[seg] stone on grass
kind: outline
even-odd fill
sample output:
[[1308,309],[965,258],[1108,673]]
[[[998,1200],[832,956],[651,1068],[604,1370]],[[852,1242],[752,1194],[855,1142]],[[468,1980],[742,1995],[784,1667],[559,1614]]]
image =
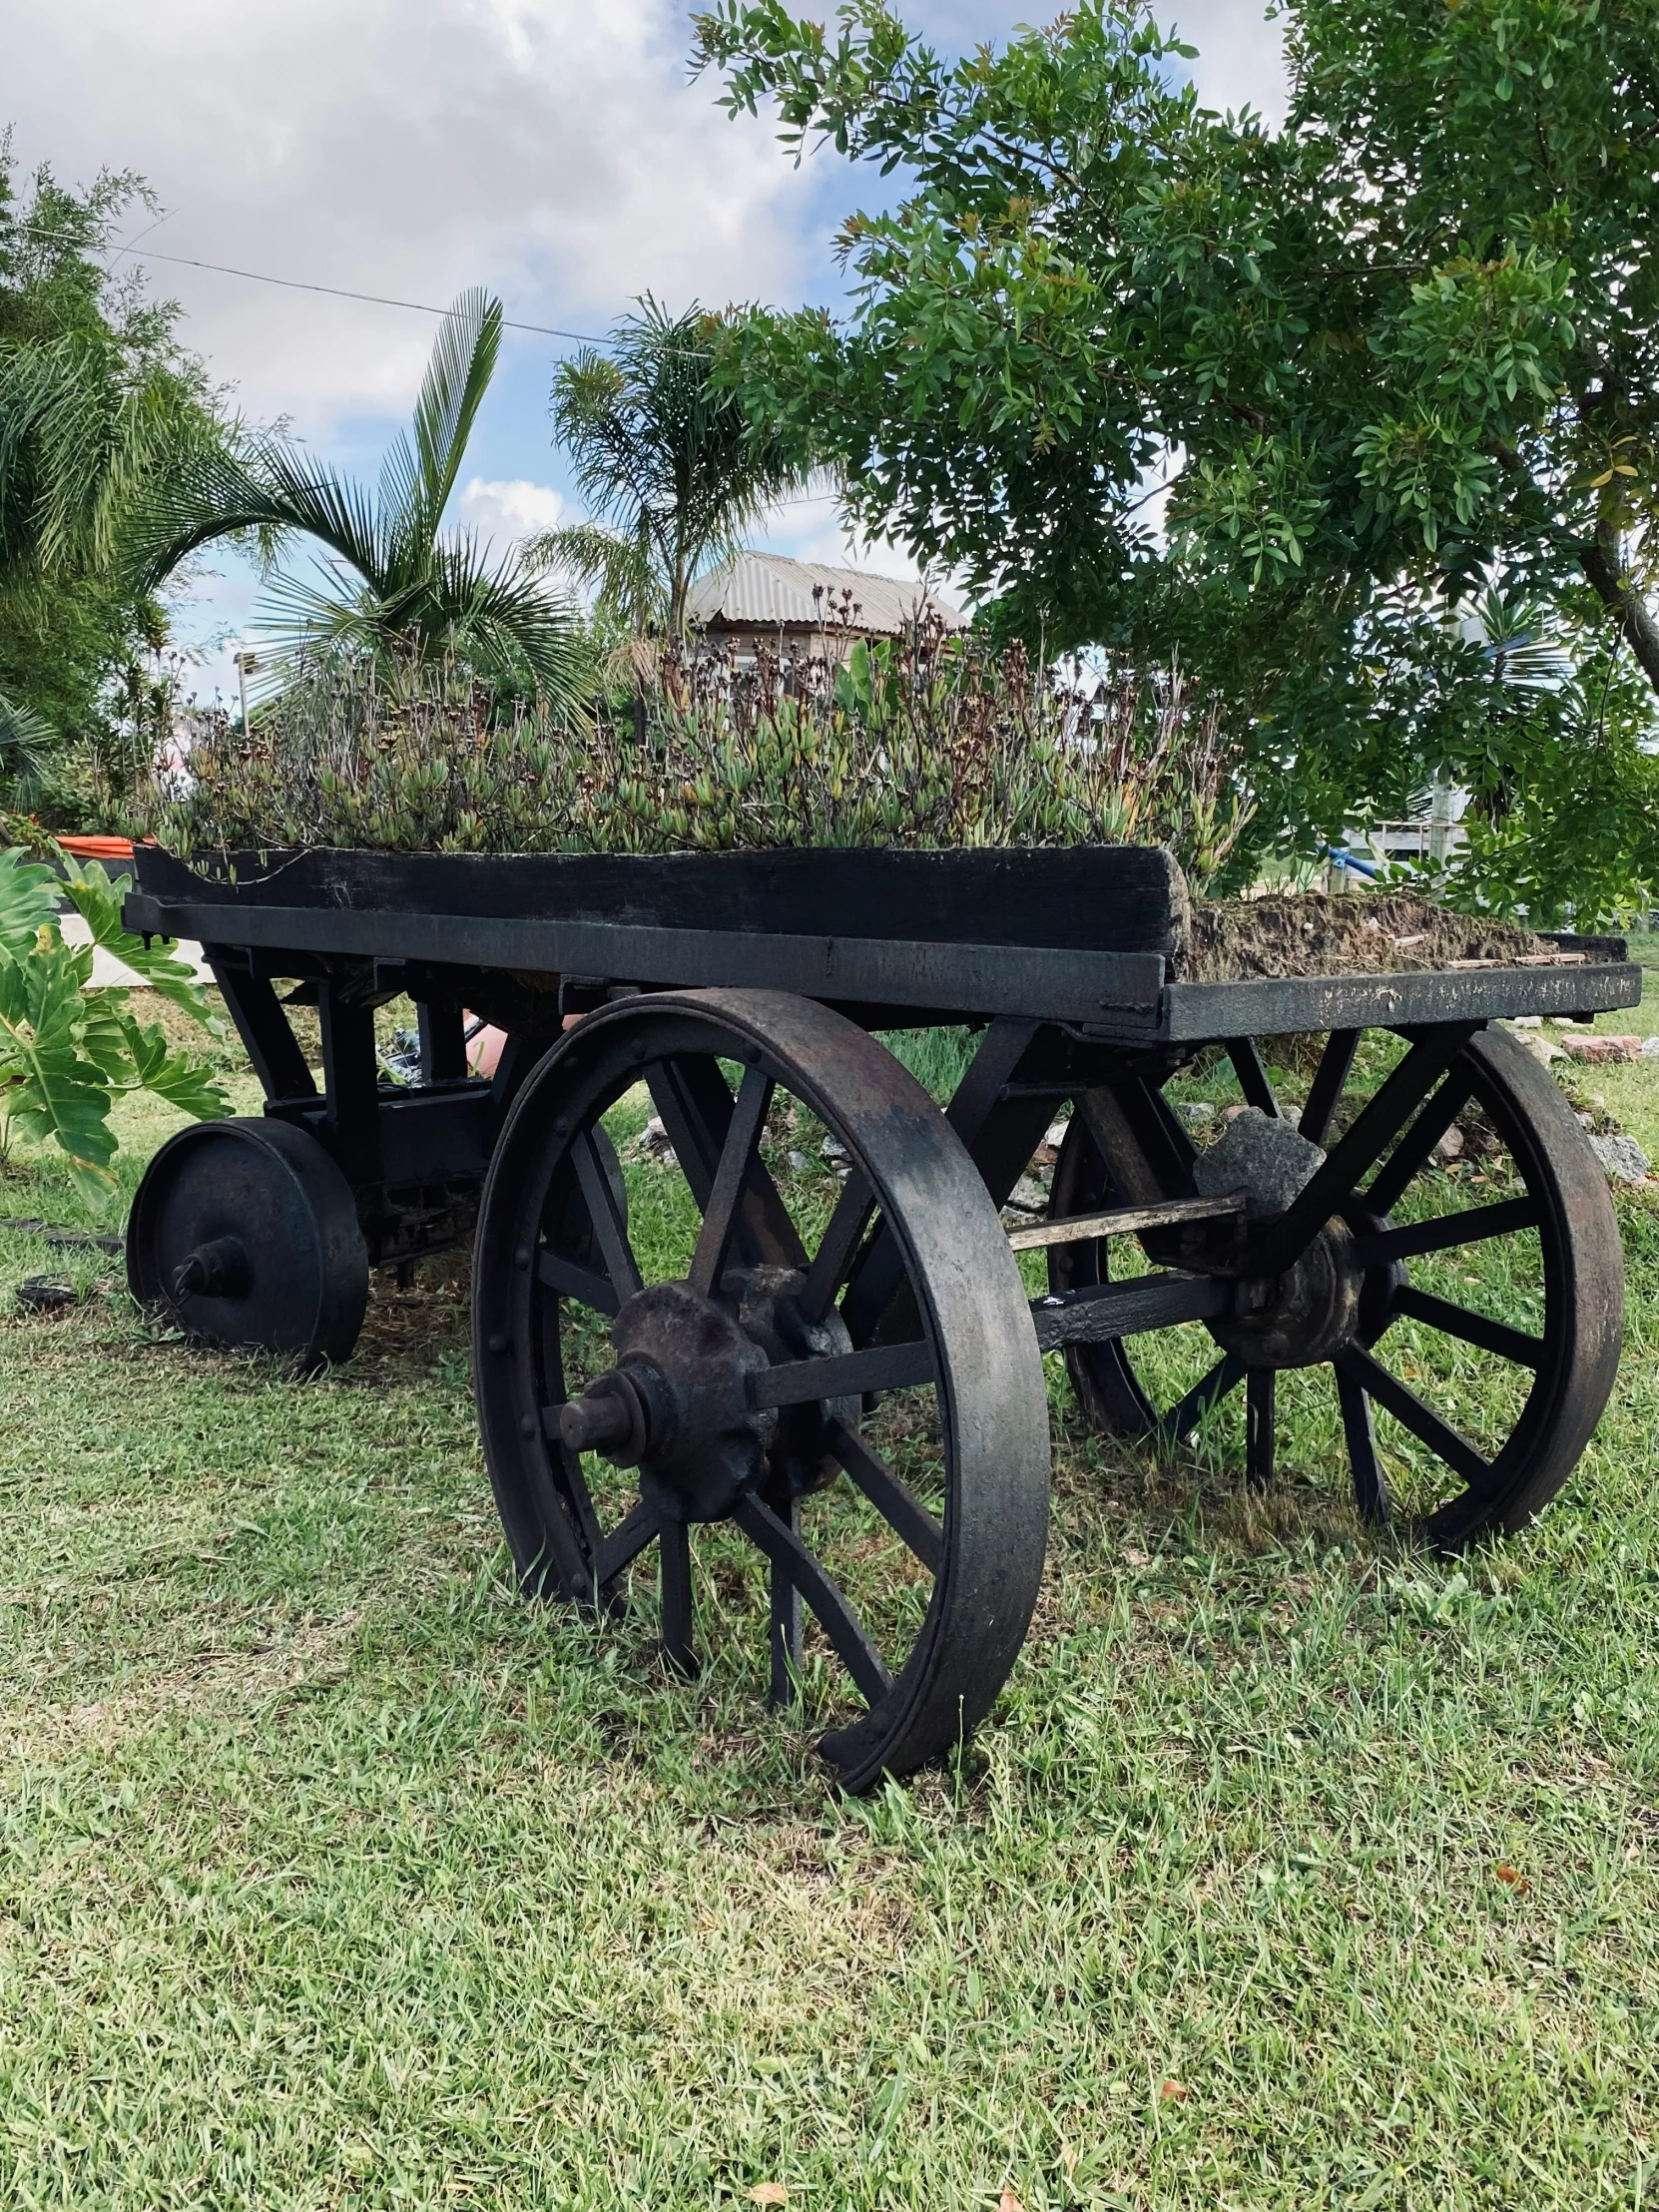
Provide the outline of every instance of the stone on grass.
[[1659,1033],[1643,1038],[1642,1047],[1642,1057],[1647,1058],[1659,1058]]
[[1609,1181],[1621,1184],[1639,1184],[1646,1181],[1650,1173],[1650,1162],[1638,1142],[1627,1134],[1601,1136],[1591,1135],[1589,1141]]
[[1218,1197],[1242,1190],[1247,1196],[1247,1219],[1267,1219],[1286,1210],[1324,1162],[1326,1153],[1282,1118],[1271,1117],[1254,1106],[1239,1110],[1217,1142],[1199,1154],[1193,1169],[1195,1187],[1203,1197]]
[[1573,1059],[1592,1064],[1639,1061],[1643,1055],[1643,1040],[1633,1035],[1600,1033],[1590,1034],[1573,1033],[1562,1036],[1562,1049]]

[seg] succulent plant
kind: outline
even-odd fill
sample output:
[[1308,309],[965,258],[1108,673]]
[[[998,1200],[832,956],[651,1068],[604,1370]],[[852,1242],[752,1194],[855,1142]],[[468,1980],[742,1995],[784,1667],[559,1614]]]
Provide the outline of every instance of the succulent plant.
[[791,659],[768,647],[743,660],[733,648],[665,647],[628,710],[557,720],[521,702],[504,706],[458,666],[337,669],[283,694],[243,729],[222,720],[196,741],[187,776],[154,793],[150,827],[180,852],[319,845],[437,850],[650,852],[815,846],[1034,846],[1133,841],[1167,844],[1200,885],[1223,864],[1252,814],[1214,717],[1175,670],[1148,678],[1121,668],[1061,680],[1012,645],[999,654],[925,621],[900,642]]

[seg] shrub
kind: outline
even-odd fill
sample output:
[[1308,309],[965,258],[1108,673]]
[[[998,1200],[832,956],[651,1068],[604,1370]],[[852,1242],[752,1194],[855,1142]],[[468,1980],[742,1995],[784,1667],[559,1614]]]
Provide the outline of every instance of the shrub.
[[[202,1119],[222,1116],[230,1110],[201,1060],[171,1051],[160,1027],[139,1022],[128,1009],[128,986],[92,984],[95,945],[105,948],[150,986],[211,1028],[219,1027],[191,970],[165,948],[127,933],[120,913],[130,878],[110,878],[98,863],[65,863],[66,881],[16,848],[0,849],[0,1156],[14,1133],[62,1149],[78,1192],[95,1211],[113,1202],[118,1186],[110,1165],[118,1146],[108,1118],[115,1096],[141,1088]],[[60,888],[87,922],[93,942],[79,948],[65,943],[57,920]]]

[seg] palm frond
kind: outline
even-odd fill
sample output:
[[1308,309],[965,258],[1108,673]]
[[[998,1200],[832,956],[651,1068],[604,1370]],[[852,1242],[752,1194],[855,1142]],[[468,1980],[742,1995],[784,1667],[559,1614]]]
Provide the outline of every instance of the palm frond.
[[510,680],[528,677],[549,707],[557,711],[577,705],[588,666],[583,627],[573,606],[546,578],[532,573],[515,548],[491,566],[486,549],[469,535],[437,547],[423,642],[428,652],[441,650],[483,671]]
[[42,718],[24,705],[0,694],[0,792],[11,809],[26,809],[34,800],[48,769],[50,755],[56,742],[55,734]]
[[192,554],[211,542],[250,531],[264,532],[273,555],[291,533],[314,535],[372,582],[386,567],[383,533],[373,505],[361,488],[309,465],[297,450],[269,437],[249,442],[242,450],[209,447],[193,455],[176,474],[149,487],[137,503],[123,542],[133,582],[142,590],[152,590]]
[[649,549],[670,629],[682,629],[690,580],[731,549],[768,506],[808,480],[811,464],[780,436],[751,426],[734,394],[716,381],[717,349],[723,321],[695,305],[674,316],[648,293],[639,302],[639,312],[618,325],[609,356],[587,348],[556,370],[551,401],[555,430],[572,455],[577,485],[592,512],[630,541]]
[[399,436],[382,463],[381,500],[388,522],[412,552],[430,543],[454,488],[475,421],[498,362],[502,323],[502,303],[479,286],[460,292],[441,324],[415,406],[412,433]]
[[114,330],[76,327],[48,340],[12,348],[0,368],[0,485],[26,477],[29,523],[39,561],[47,571],[106,567],[113,557],[122,517],[143,486],[177,472],[192,456],[220,441],[221,429],[164,362],[131,361]]
[[669,608],[651,543],[628,537],[599,523],[587,522],[556,529],[526,541],[520,551],[527,564],[535,570],[567,573],[594,591],[596,611],[632,629],[636,635],[664,627]]
[[513,550],[496,560],[471,535],[442,540],[437,532],[500,352],[500,302],[478,288],[461,294],[440,328],[409,432],[397,439],[382,465],[378,496],[315,465],[293,444],[269,436],[199,454],[145,496],[127,539],[134,580],[150,589],[201,546],[238,533],[259,531],[276,550],[296,534],[317,541],[335,560],[316,564],[311,578],[272,574],[254,626],[267,648],[262,692],[280,687],[320,661],[458,657],[481,671],[534,685],[551,705],[574,704],[587,674],[582,624],[569,599]]

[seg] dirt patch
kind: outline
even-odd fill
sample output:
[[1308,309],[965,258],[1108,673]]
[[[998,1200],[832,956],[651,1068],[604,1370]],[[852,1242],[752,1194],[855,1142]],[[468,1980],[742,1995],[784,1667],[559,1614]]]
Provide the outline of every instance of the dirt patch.
[[1534,963],[1564,957],[1551,942],[1513,924],[1453,913],[1416,894],[1397,893],[1305,894],[1194,902],[1184,979],[1198,981],[1358,973],[1393,973],[1445,968],[1460,962]]

